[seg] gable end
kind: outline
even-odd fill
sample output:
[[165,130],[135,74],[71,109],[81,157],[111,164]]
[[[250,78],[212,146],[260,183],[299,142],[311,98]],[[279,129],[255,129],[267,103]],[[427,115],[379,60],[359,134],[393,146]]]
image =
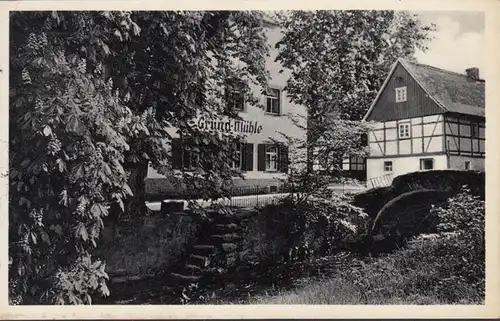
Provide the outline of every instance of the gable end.
[[[399,60],[398,60],[381,89],[377,97],[367,113],[364,120],[369,121],[387,121],[412,118],[440,114],[446,112],[432,97],[430,97],[424,89],[412,76]],[[406,101],[396,102],[396,88],[406,87]]]

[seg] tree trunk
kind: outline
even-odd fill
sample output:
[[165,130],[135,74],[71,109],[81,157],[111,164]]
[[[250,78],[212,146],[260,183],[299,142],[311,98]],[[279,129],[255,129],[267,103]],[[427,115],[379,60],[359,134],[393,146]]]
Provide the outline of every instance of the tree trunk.
[[124,206],[125,211],[124,215],[128,217],[132,217],[143,216],[146,212],[146,208],[145,204],[146,200],[145,193],[145,179],[147,175],[148,165],[147,163],[128,163],[126,169],[129,174],[128,183],[131,190],[134,195],[129,198],[125,201]]

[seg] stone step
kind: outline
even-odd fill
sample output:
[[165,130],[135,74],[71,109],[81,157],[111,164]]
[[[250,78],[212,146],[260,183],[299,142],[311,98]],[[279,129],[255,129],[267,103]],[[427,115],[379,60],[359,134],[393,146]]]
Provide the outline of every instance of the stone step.
[[234,242],[242,239],[242,236],[236,233],[229,233],[225,234],[215,234],[210,236],[211,240],[218,244],[229,242]]
[[189,264],[197,266],[203,269],[209,265],[210,263],[210,259],[207,257],[199,255],[193,254],[191,254],[186,263]]
[[237,249],[237,245],[233,243],[222,243],[222,245],[221,245],[224,252],[228,253],[233,252]]
[[202,277],[200,276],[184,275],[179,273],[171,273],[172,276],[177,279],[182,281],[189,282],[195,282],[197,281]]
[[237,225],[233,223],[229,223],[231,224],[214,224],[216,225],[212,226],[211,231],[216,232],[218,232],[213,234],[225,234],[234,232],[238,229],[238,225]]
[[201,272],[202,270],[199,266],[190,264],[186,264],[185,267],[186,268],[194,271]]
[[216,253],[216,247],[213,245],[194,245],[192,250],[191,252],[192,254],[196,254],[204,256],[208,256],[212,255]]
[[190,264],[185,264],[185,265],[175,271],[175,273],[186,276],[201,276],[202,272],[202,270],[199,266]]
[[218,215],[214,215],[210,216],[212,220],[215,224],[227,224],[236,223],[234,222],[238,219],[234,216]]

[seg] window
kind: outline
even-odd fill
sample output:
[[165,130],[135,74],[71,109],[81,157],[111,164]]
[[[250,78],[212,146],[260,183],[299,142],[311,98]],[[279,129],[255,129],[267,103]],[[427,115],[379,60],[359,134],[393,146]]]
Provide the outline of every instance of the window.
[[405,86],[403,87],[401,87],[395,88],[396,100],[396,102],[403,102],[407,100],[407,87]]
[[393,162],[391,161],[385,161],[384,164],[384,171],[387,172],[392,172],[393,170]]
[[189,171],[193,171],[199,169],[208,169],[212,166],[208,163],[201,157],[203,151],[203,155],[207,155],[209,151],[202,146],[194,143],[189,139],[183,140],[178,138],[174,138],[171,143],[171,156],[172,168],[178,170]]
[[257,149],[257,170],[260,171],[280,172],[284,173],[288,173],[289,159],[288,146],[282,143],[277,143],[267,144],[258,144]]
[[237,90],[231,90],[228,94],[228,110],[244,111],[244,96],[242,92]]
[[428,158],[430,159],[421,159],[420,162],[420,170],[430,170],[434,169],[434,159]]
[[197,168],[200,164],[200,162],[199,153],[194,150],[190,149],[187,145],[182,151],[182,168],[185,170],[193,170]]
[[266,111],[267,113],[276,114],[280,114],[280,95],[281,93],[279,89],[268,88],[266,95]]
[[410,123],[403,123],[399,124],[399,138],[402,139],[410,138]]
[[471,168],[470,169],[471,162],[469,161],[465,161],[465,170],[470,170]]
[[239,145],[235,146],[234,156],[234,160],[233,160],[231,165],[232,169],[242,169],[242,154],[243,156],[242,150],[242,146],[241,144],[237,144]]
[[277,193],[278,191],[278,186],[274,185],[270,185],[272,186],[269,186],[269,192],[272,193]]
[[363,158],[354,156],[350,158],[350,170],[365,170],[365,161]]
[[278,154],[277,147],[272,145],[266,147],[265,162],[265,170],[268,171],[274,171],[278,169]]
[[244,86],[242,82],[236,79],[232,79],[227,82],[226,88],[226,95],[227,109],[231,111],[244,111]]
[[474,123],[472,123],[471,126],[471,136],[476,138],[479,137],[479,128],[478,124]]

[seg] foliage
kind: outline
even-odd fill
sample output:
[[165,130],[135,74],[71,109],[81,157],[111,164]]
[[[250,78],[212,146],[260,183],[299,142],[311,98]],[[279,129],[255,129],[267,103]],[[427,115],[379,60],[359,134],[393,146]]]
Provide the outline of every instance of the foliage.
[[[290,150],[290,158],[294,160],[285,182],[290,187],[292,192],[288,198],[276,208],[271,207],[264,210],[264,216],[276,222],[272,224],[273,236],[269,241],[274,246],[277,241],[282,242],[277,248],[286,248],[286,254],[280,253],[281,258],[289,261],[304,259],[316,254],[326,254],[333,250],[341,248],[349,240],[356,240],[366,231],[369,221],[365,212],[360,208],[353,205],[353,199],[351,195],[340,194],[333,192],[332,187],[358,183],[346,175],[341,166],[343,158],[347,156],[353,156],[362,157],[368,155],[368,148],[363,142],[362,135],[367,132],[370,125],[356,121],[333,119],[328,122],[329,129],[324,132],[324,136],[314,144],[304,140],[283,135],[289,142],[289,146],[297,146]],[[313,157],[314,167],[312,172],[307,165],[311,159],[307,153],[312,149],[314,150]]]
[[477,197],[470,194],[469,189],[463,189],[460,193],[448,200],[447,204],[441,207],[435,207],[432,211],[439,217],[438,234],[423,234],[415,238],[404,248],[396,252],[383,257],[356,273],[356,285],[360,286],[365,293],[370,294],[382,291],[397,292],[405,296],[433,296],[445,303],[457,303],[464,301],[471,303],[479,303],[484,300],[485,272],[485,256],[484,223],[485,211],[484,202]]
[[[282,133],[281,134],[290,146],[296,147],[290,150],[290,159],[294,160],[290,167],[288,182],[296,186],[296,190],[314,190],[319,189],[333,183],[351,183],[342,167],[343,160],[347,157],[357,157],[362,158],[368,156],[369,152],[369,148],[366,143],[365,138],[373,124],[365,122],[337,119],[327,119],[321,124],[322,128],[322,135],[316,141],[312,142],[305,139],[292,137]],[[311,128],[301,125],[300,120],[294,119],[294,125],[303,130],[310,132]]]
[[416,49],[427,50],[426,43],[430,38],[429,33],[434,27],[423,24],[417,16],[406,12],[386,11],[343,11],[293,11],[278,15],[281,26],[285,29],[284,36],[276,46],[280,51],[276,59],[286,68],[291,70],[292,74],[286,86],[287,94],[294,103],[306,106],[310,112],[309,116],[316,120],[318,116],[331,116],[331,113],[338,114],[341,119],[360,120],[373,100],[389,69],[396,59],[402,57],[412,59]]
[[353,261],[343,269],[338,270],[332,275],[320,281],[308,280],[305,285],[291,291],[281,291],[277,296],[257,298],[254,303],[289,304],[421,304],[425,305],[438,304],[484,304],[485,287],[484,224],[485,211],[484,202],[465,189],[461,193],[449,199],[446,205],[433,209],[440,219],[439,232],[435,234],[420,235],[412,240],[407,246],[387,255],[357,262]]
[[[216,136],[192,126],[191,119],[199,113],[234,116],[234,112],[223,111],[224,91],[221,87],[228,79],[239,78],[246,89],[252,83],[264,85],[267,77],[264,66],[264,58],[267,51],[260,12],[69,12],[15,12],[11,14],[10,43],[10,127],[9,278],[11,303],[90,303],[89,295],[108,293],[103,286],[107,275],[101,272],[101,263],[91,256],[107,216],[119,217],[125,210],[128,215],[141,211],[143,182],[148,162],[167,177],[179,179],[202,191],[206,198],[221,196],[234,173],[230,169],[231,149],[224,142],[235,138]],[[199,161],[194,165],[196,174],[174,173],[170,165],[169,144],[174,128],[178,128],[178,133],[198,143]],[[92,285],[81,285],[81,279],[92,280]],[[255,104],[247,89],[246,101]],[[131,199],[140,206],[132,206]]]
[[246,237],[248,243],[245,247],[256,247],[255,251],[259,253],[258,259],[264,263],[291,262],[304,260],[317,255],[325,255],[341,248],[347,239],[357,235],[359,231],[364,229],[366,214],[360,209],[351,204],[351,196],[327,191],[313,193],[309,198],[298,202],[293,196],[284,200],[279,204],[266,206],[258,211],[258,215],[242,225],[247,226]]
[[443,284],[443,288],[448,286],[452,283],[457,281],[472,284],[481,296],[484,296],[485,268],[485,202],[478,196],[473,196],[468,188],[464,188],[458,195],[449,199],[447,206],[433,209],[438,216],[440,222],[437,227],[443,244],[447,250],[448,267],[452,272],[449,277],[444,280],[447,284]]
[[[417,48],[425,51],[427,42],[431,39],[430,35],[435,26],[423,24],[417,16],[406,12],[386,11],[323,11],[319,11],[292,11],[278,14],[277,18],[284,31],[283,38],[275,45],[279,51],[276,60],[292,72],[285,88],[287,95],[293,103],[306,106],[308,113],[308,167],[311,172],[314,161],[318,158],[324,163],[339,164],[339,160],[346,156],[355,156],[355,150],[360,149],[360,156],[365,156],[358,146],[348,146],[351,142],[359,140],[366,128],[356,122],[361,120],[377,94],[392,64],[399,58],[412,59]],[[344,140],[347,144],[343,147],[356,148],[348,150],[352,155],[341,154],[346,152],[346,148],[330,148],[330,142],[336,145],[344,138],[352,138]],[[314,150],[318,155],[313,155]]]

